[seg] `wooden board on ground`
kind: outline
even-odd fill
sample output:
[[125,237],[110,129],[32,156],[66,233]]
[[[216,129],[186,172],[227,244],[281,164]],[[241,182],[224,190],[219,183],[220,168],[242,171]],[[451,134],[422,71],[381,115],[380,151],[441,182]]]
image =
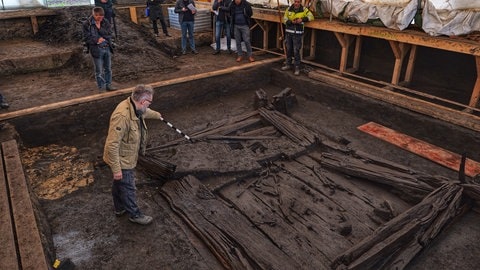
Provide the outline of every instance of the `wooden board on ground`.
[[13,228],[11,216],[10,206],[7,187],[7,183],[5,177],[3,158],[0,161],[0,236],[0,269],[19,269],[18,260],[16,252],[16,248]]
[[[443,166],[451,169],[455,171],[459,171],[461,160],[461,155],[449,151],[399,132],[388,128],[373,122],[368,123],[358,127],[359,130],[374,136],[411,152],[435,162]],[[480,163],[467,158],[465,166],[465,174],[471,177],[473,177],[480,174]]]
[[22,166],[16,141],[11,140],[2,143],[2,148],[4,155],[6,173],[10,194],[17,241],[20,255],[21,265],[23,269],[49,269],[47,263],[35,218],[32,204]]
[[224,201],[220,200],[203,185],[199,180],[192,176],[187,176],[179,180],[169,181],[162,187],[161,192],[168,200],[172,208],[191,228],[204,242],[226,269],[298,269],[299,265],[285,254],[281,248],[276,246],[260,231],[253,229],[254,225],[243,215]]

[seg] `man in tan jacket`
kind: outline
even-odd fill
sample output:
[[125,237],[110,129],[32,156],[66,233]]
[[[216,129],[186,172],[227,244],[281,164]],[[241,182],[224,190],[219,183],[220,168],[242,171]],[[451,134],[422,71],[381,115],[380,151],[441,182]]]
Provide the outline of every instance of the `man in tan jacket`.
[[111,116],[108,134],[105,145],[103,159],[111,168],[113,175],[112,193],[115,211],[116,216],[120,216],[127,212],[130,216],[129,221],[144,225],[148,224],[152,222],[152,217],[144,215],[139,209],[136,202],[135,171],[139,153],[143,155],[145,151],[147,139],[147,128],[144,119],[161,119],[160,113],[148,108],[153,100],[153,90],[151,86],[141,85],[137,85],[132,92],[132,95],[125,100],[119,103]]

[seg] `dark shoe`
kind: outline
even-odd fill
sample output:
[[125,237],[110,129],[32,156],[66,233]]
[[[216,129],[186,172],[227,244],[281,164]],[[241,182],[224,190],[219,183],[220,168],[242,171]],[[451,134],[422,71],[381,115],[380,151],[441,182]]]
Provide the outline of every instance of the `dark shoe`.
[[216,50],[211,54],[216,55],[220,53],[220,50]]
[[283,71],[289,70],[293,67],[292,66],[287,64],[287,65],[282,66],[281,69]]
[[153,218],[149,216],[143,215],[144,216],[134,217],[130,217],[129,219],[131,222],[143,225],[147,225],[151,223],[153,219]]
[[300,68],[299,67],[295,67],[295,71],[294,74],[296,76],[300,75]]
[[184,51],[186,50],[182,51],[182,55],[186,55],[186,51]]
[[196,50],[192,50],[192,54],[198,54],[198,51]]
[[255,60],[252,55],[251,57],[250,55],[249,60],[250,62],[254,62]]
[[243,58],[242,56],[238,56],[236,60],[236,62],[240,62],[244,59]]
[[234,52],[230,49],[228,49],[228,53],[231,54]]
[[170,37],[172,36],[168,33],[166,33],[164,34],[168,37]]
[[113,91],[119,89],[111,85],[107,85],[105,89],[108,91]]
[[123,210],[119,211],[115,211],[115,215],[116,217],[120,217],[124,215],[126,212],[126,210]]
[[0,101],[0,106],[2,109],[6,109],[10,107],[8,106],[10,106],[7,102],[3,101],[1,103]]

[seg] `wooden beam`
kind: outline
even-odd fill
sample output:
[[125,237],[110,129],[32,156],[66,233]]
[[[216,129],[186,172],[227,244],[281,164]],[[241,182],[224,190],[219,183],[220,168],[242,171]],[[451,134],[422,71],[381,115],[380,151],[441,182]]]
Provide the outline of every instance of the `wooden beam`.
[[35,35],[38,31],[39,30],[38,28],[38,24],[37,17],[35,16],[30,16],[31,23],[32,27],[33,34]]
[[28,18],[32,16],[48,16],[57,15],[57,10],[55,9],[41,8],[36,8],[32,9],[10,10],[4,10],[0,12],[0,20],[6,19],[21,18]]
[[361,52],[362,48],[362,37],[360,36],[356,36],[356,41],[354,57],[353,64],[353,70],[350,72],[355,72],[359,69]]
[[310,47],[310,51],[309,56],[310,59],[315,59],[316,53],[316,47],[317,43],[316,38],[316,33],[317,33],[316,29],[311,29]]
[[129,7],[130,17],[131,21],[137,24],[138,24],[138,20],[137,15],[136,6],[131,6]]
[[[430,160],[445,167],[455,171],[459,171],[461,160],[461,155],[457,154],[434,145],[383,126],[377,123],[371,122],[360,126],[357,128],[362,131],[415,154]],[[465,165],[465,174],[471,177],[473,177],[480,174],[480,163],[467,158]]]
[[5,269],[10,269],[15,270],[19,269],[13,226],[13,221],[11,217],[11,212],[8,193],[8,188],[5,176],[4,166],[3,161],[3,157],[0,160],[0,236],[1,234],[0,242],[0,246],[3,248],[0,248],[0,268]]
[[7,155],[3,156],[5,164],[5,168],[11,201],[11,207],[14,221],[19,254],[21,262],[22,269],[49,269],[44,252],[38,228],[34,214],[34,210],[28,189],[19,153],[17,144],[15,140],[11,140],[2,143],[2,152]]
[[395,57],[395,61],[393,73],[391,83],[395,85],[398,85],[400,79],[403,63],[405,56],[409,50],[410,46],[408,44],[392,41],[390,40],[389,42]]
[[477,78],[472,94],[469,104],[470,107],[474,107],[475,108],[478,104],[479,98],[480,100],[480,56],[476,56],[475,59],[476,62]]
[[345,72],[347,67],[348,59],[348,54],[350,45],[353,40],[352,36],[348,34],[344,34],[336,32],[334,32],[335,35],[342,48],[341,53],[340,63],[339,70],[341,72]]
[[[308,73],[309,77],[347,90],[404,108],[438,119],[473,130],[480,132],[480,117],[473,114],[468,113],[430,102],[424,101],[420,99],[379,87],[374,86],[351,79],[329,72],[323,72],[319,70],[316,70]],[[466,105],[449,102],[443,99],[432,96],[429,98],[437,99],[454,105],[467,107]],[[389,84],[378,81],[378,83],[387,85]]]
[[[118,96],[130,95],[134,87],[130,87],[128,88],[120,89],[116,91],[101,93],[84,97],[77,98],[39,106],[5,113],[0,114],[0,121],[43,112],[90,102],[107,98]],[[228,68],[208,72],[200,74],[196,74],[180,78],[178,78],[162,81],[150,83],[153,88],[156,88],[184,82],[193,81],[210,77],[219,76],[232,73],[239,70],[248,69],[257,66],[261,66],[270,63],[277,62],[284,59],[284,57],[277,57],[275,58],[267,59],[246,64],[235,66]]]
[[405,78],[403,83],[401,84],[405,85],[409,85],[411,83],[413,76],[415,62],[416,58],[417,50],[417,45],[412,45],[410,51],[409,59],[408,62],[405,74]]

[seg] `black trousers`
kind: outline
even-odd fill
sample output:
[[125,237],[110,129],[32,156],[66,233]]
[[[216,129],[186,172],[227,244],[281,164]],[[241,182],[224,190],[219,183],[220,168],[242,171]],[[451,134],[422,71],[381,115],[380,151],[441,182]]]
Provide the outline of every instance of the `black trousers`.
[[159,33],[157,24],[157,20],[159,20],[162,27],[163,33],[166,34],[168,33],[167,26],[164,18],[158,18],[154,19],[151,19],[152,23],[152,26],[155,34],[157,34]]

